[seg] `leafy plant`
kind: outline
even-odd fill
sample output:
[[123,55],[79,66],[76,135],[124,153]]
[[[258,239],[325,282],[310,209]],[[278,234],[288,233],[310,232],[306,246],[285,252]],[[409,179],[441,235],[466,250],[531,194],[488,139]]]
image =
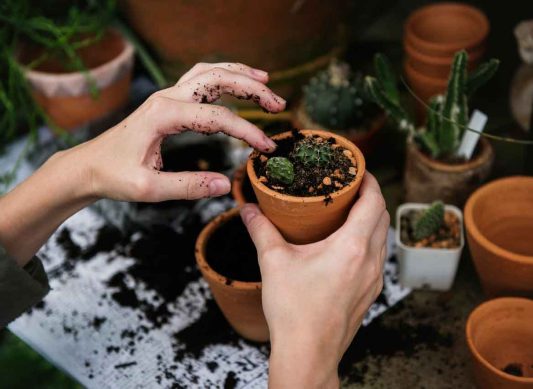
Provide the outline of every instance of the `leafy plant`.
[[266,166],[266,171],[267,177],[275,182],[277,182],[288,185],[292,184],[294,180],[294,169],[293,165],[287,158],[281,157],[272,157],[267,161]]
[[422,211],[415,221],[413,231],[413,237],[418,241],[428,237],[433,234],[436,233],[443,224],[445,211],[444,205],[442,201],[434,201],[426,210]]
[[366,89],[374,101],[381,106],[396,123],[400,129],[405,131],[434,158],[454,157],[468,123],[468,100],[476,90],[488,81],[495,73],[499,65],[499,60],[493,59],[481,65],[471,74],[467,75],[468,54],[464,51],[459,51],[455,55],[448,82],[446,94],[434,96],[429,103],[426,125],[419,128],[415,127],[414,121],[406,109],[402,106],[396,80],[388,60],[381,54],[377,54],[374,59],[376,77],[366,76],[365,81]]
[[336,61],[332,61],[327,69],[316,74],[303,89],[304,95],[304,103],[305,111],[313,121],[330,129],[347,130],[361,125],[370,112],[374,105],[366,96],[364,90],[364,86],[361,78],[352,74],[348,64]]
[[305,166],[327,166],[333,161],[333,152],[330,146],[327,142],[318,143],[314,138],[306,137],[295,145],[292,155],[293,158],[301,163]]

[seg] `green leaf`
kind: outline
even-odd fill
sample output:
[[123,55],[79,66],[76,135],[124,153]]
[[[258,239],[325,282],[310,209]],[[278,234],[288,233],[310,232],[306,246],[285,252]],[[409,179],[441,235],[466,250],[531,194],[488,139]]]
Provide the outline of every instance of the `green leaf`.
[[500,61],[496,59],[492,59],[477,67],[477,68],[468,78],[466,85],[466,93],[470,98],[477,90],[477,89],[483,85],[492,78],[498,69]]
[[398,88],[397,87],[397,81],[393,71],[390,63],[386,56],[378,52],[374,57],[374,66],[376,74],[376,77],[382,88],[384,92],[393,103],[399,104],[400,101]]

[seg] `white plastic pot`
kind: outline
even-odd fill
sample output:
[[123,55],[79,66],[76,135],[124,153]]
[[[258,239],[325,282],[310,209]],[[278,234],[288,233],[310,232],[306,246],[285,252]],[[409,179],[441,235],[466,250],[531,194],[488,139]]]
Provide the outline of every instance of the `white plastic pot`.
[[412,203],[406,203],[398,207],[396,214],[396,240],[399,265],[399,277],[400,283],[404,286],[414,288],[426,288],[432,290],[446,291],[450,289],[454,280],[464,245],[464,239],[463,216],[460,209],[451,205],[446,205],[444,210],[453,212],[459,218],[460,224],[460,246],[452,249],[428,248],[416,248],[407,246],[401,242],[401,216],[407,212],[414,210],[426,209],[430,204]]

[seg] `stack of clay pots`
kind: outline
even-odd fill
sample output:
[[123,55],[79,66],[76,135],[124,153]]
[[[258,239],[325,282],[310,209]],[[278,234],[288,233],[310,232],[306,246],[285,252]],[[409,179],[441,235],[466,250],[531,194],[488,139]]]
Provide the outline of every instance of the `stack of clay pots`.
[[[469,70],[475,68],[480,61],[485,51],[487,38],[489,31],[489,22],[486,16],[478,9],[465,4],[455,3],[440,3],[429,5],[418,9],[410,15],[405,24],[404,33],[404,45],[405,55],[404,68],[406,79],[414,93],[421,99],[426,102],[434,95],[444,92],[446,88],[448,76],[455,53],[463,49],[467,51],[469,56],[468,65]],[[417,111],[419,119],[423,119],[425,112],[421,104],[418,104]]]

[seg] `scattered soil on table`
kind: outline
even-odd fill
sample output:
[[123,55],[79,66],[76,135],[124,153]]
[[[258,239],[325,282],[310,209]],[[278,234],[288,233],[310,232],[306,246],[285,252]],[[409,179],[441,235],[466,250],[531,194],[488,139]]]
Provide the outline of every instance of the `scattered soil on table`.
[[518,363],[510,363],[502,369],[502,371],[508,374],[519,377],[523,377],[524,375],[523,371],[522,364]]
[[220,228],[216,229],[208,241],[206,248],[206,259],[210,266],[218,273],[226,277],[228,285],[234,280],[249,282],[259,282],[261,278],[257,257],[257,251],[240,217],[234,217],[223,224]]
[[440,248],[447,249],[460,247],[461,241],[461,230],[460,221],[456,214],[450,211],[445,211],[444,222],[440,229],[436,233],[431,235],[428,237],[418,241],[413,236],[413,231],[415,222],[418,217],[424,210],[411,210],[401,216],[401,230],[400,235],[402,243],[408,246],[419,248],[425,247],[430,248]]
[[[341,189],[353,181],[356,176],[357,168],[354,156],[348,157],[345,153],[351,156],[351,152],[339,146],[334,138],[324,139],[318,136],[307,137],[312,140],[312,142],[328,144],[331,149],[333,157],[332,162],[324,166],[311,166],[302,164],[299,160],[295,159],[292,154],[295,148],[296,143],[300,141],[306,137],[295,129],[292,137],[287,138],[275,141],[277,145],[277,149],[271,154],[263,154],[259,153],[253,158],[255,172],[257,176],[269,188],[281,193],[294,196],[304,197],[328,195]],[[266,164],[270,157],[284,157],[290,160],[294,167],[294,182],[290,185],[280,184],[269,180],[266,173]]]

